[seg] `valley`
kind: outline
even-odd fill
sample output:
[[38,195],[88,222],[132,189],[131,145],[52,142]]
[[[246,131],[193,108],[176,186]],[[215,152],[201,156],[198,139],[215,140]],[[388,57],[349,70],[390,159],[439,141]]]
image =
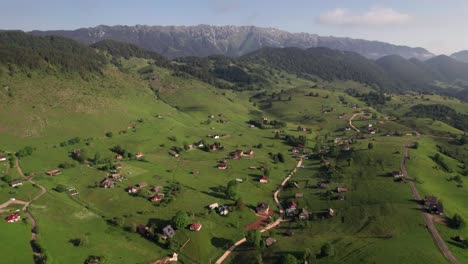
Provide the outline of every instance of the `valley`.
[[[308,51],[321,58],[328,67],[317,71],[315,66],[274,63],[277,54],[284,56],[285,50],[249,55],[239,59],[221,57],[165,59],[158,55],[127,44],[112,42],[90,47],[56,37],[13,36],[2,33],[0,51],[17,58],[10,49],[26,49],[35,55],[50,58],[34,64],[0,60],[0,155],[6,159],[1,162],[0,204],[9,203],[0,212],[3,219],[17,212],[22,219],[14,223],[1,222],[0,232],[5,241],[15,241],[0,249],[0,253],[8,263],[92,263],[93,258],[103,263],[164,263],[176,254],[179,263],[280,263],[287,258],[316,263],[462,263],[468,261],[468,252],[457,236],[466,237],[467,226],[453,227],[454,215],[468,219],[464,202],[468,193],[465,186],[467,153],[466,134],[468,108],[465,100],[431,90],[379,89],[393,84],[380,83],[380,73],[351,68],[346,74],[334,68],[340,59],[326,60],[318,50]],[[434,195],[444,211],[442,215],[427,213],[430,208],[413,196],[411,186],[415,187],[422,198]],[[430,218],[455,261],[447,259],[433,240],[424,218]],[[69,64],[71,49],[81,57],[74,67]],[[22,46],[29,42],[38,43],[34,51]],[[368,62],[353,55],[342,55],[352,57],[366,66]]]

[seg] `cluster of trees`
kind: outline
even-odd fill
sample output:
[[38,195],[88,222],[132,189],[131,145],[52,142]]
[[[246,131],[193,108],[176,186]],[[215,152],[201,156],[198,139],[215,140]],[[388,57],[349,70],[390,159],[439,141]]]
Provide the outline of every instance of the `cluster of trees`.
[[10,76],[19,73],[27,73],[31,70],[39,69],[49,73],[56,69],[65,73],[77,73],[83,77],[87,77],[96,73],[100,74],[105,61],[105,57],[95,52],[93,49],[66,38],[55,36],[35,36],[22,32],[14,31],[8,32],[0,32],[0,65],[7,65]]
[[468,131],[468,114],[457,113],[453,108],[444,105],[438,104],[431,104],[427,105],[419,104],[412,107],[410,112],[407,113],[406,116],[411,116],[421,118],[433,118],[431,119],[444,122],[450,125],[463,131]]
[[436,153],[433,157],[434,162],[435,162],[446,171],[448,172],[452,172],[451,168],[449,166],[446,162],[443,156],[438,153]]
[[285,162],[285,158],[283,154],[281,153],[273,154],[275,153],[270,153],[270,155],[276,164],[277,163],[281,163],[279,162],[283,163]]
[[300,135],[296,137],[297,136],[289,135],[289,134],[285,136],[285,140],[288,145],[295,147],[297,147],[301,145],[303,146],[307,146],[306,145],[307,138],[303,135]]
[[247,121],[248,124],[253,125],[256,127],[263,129],[271,127],[278,129],[286,127],[286,122],[282,121],[275,120],[267,121],[254,120],[251,120]]
[[32,154],[34,150],[31,146],[27,146],[19,150],[14,154],[19,158],[28,156],[32,155]]
[[62,147],[66,147],[64,146],[79,144],[81,142],[81,138],[79,137],[76,137],[72,138],[67,141],[61,142],[59,145]]

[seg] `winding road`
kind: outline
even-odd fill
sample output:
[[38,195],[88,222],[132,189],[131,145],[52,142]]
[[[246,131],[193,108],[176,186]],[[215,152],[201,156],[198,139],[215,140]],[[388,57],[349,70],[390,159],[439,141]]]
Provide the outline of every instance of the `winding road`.
[[[433,222],[429,214],[425,210],[424,206],[420,203],[420,209],[427,227],[431,235],[434,242],[438,247],[439,249],[451,264],[459,264],[458,260],[456,259],[448,248],[443,239],[440,235]],[[401,170],[405,177],[408,181],[412,191],[413,197],[416,201],[423,201],[415,185],[413,180],[409,178],[406,168],[406,161],[409,157],[409,152],[410,142],[406,142],[404,146],[404,150],[402,159],[401,164]],[[419,133],[417,133],[417,134],[419,138]]]
[[[287,220],[284,219],[284,211],[280,201],[279,200],[278,196],[281,191],[282,191],[284,186],[297,171],[297,168],[301,166],[303,161],[302,157],[298,162],[296,166],[291,172],[283,181],[274,194],[274,199],[277,205],[280,210],[280,217],[274,222],[268,225],[260,231],[262,233],[267,231],[277,226],[282,222]],[[216,264],[221,264],[237,247],[246,242],[246,238],[242,238],[229,248],[215,263]]]

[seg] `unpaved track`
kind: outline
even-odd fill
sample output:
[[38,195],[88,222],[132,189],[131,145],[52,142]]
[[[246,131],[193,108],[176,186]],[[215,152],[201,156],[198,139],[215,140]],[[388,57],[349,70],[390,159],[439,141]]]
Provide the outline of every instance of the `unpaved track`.
[[[283,181],[277,190],[274,194],[274,199],[277,205],[280,210],[280,214],[281,216],[274,222],[268,225],[259,232],[263,232],[262,233],[267,231],[277,226],[278,226],[281,222],[286,221],[288,221],[283,219],[284,211],[282,207],[281,203],[278,198],[279,193],[280,193],[285,185],[290,179],[297,171],[297,168],[301,166],[303,161],[302,157],[298,162],[295,169],[291,171],[291,172]],[[215,263],[216,264],[221,264],[237,247],[246,242],[246,238],[243,238],[238,241],[225,252]]]

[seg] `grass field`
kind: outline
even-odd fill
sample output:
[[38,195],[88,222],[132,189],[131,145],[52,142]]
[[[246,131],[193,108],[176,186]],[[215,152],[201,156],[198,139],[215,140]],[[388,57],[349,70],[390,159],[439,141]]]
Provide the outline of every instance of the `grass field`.
[[[0,105],[0,149],[14,152],[26,146],[34,147],[32,155],[19,159],[21,169],[49,191],[29,207],[38,224],[38,242],[46,251],[49,263],[81,263],[90,255],[104,256],[108,263],[148,263],[178,251],[182,263],[213,263],[230,246],[245,235],[245,225],[257,220],[254,211],[257,202],[266,202],[276,211],[272,194],[298,161],[283,138],[275,138],[275,129],[294,136],[304,135],[307,139],[307,152],[319,144],[325,149],[332,147],[336,138],[349,138],[356,132],[345,130],[353,113],[368,110],[376,115],[359,115],[354,124],[365,130],[370,122],[379,132],[350,145],[352,151],[341,151],[337,157],[327,157],[341,176],[333,179],[328,190],[344,185],[350,189],[343,202],[326,197],[326,191],[315,188],[324,175],[318,159],[308,159],[293,179],[300,189],[285,189],[280,196],[281,201],[292,200],[298,191],[305,196],[297,199],[298,205],[318,215],[329,208],[336,208],[337,216],[331,219],[318,219],[305,222],[282,223],[279,227],[262,235],[276,237],[279,242],[262,251],[264,262],[273,263],[284,253],[291,253],[300,258],[306,249],[317,255],[322,245],[329,241],[335,248],[336,256],[313,260],[320,263],[446,263],[431,240],[407,184],[395,182],[385,174],[399,168],[403,143],[414,136],[385,136],[393,132],[407,133],[413,125],[393,119],[408,108],[401,109],[391,104],[380,113],[342,91],[348,86],[367,92],[369,87],[348,82],[326,83],[319,81],[319,85],[282,72],[275,72],[266,94],[255,97],[261,91],[241,91],[222,90],[193,78],[179,78],[169,70],[155,67],[149,83],[141,79],[138,70],[149,62],[141,59],[122,60],[125,74],[109,66],[103,77],[88,80],[37,75],[30,78],[10,77],[0,80],[0,87],[7,87],[11,93],[0,93],[0,99],[8,103]],[[432,159],[436,139],[422,138],[408,169],[422,182],[418,186],[423,193],[434,193],[443,198],[448,214],[459,212],[467,217],[463,202],[466,198],[464,191],[445,179],[450,175],[434,177]],[[135,232],[139,224],[156,226],[158,230],[165,226],[179,210],[187,211],[191,222],[203,223],[201,231],[177,230],[170,244],[160,239],[155,241],[144,238]],[[14,244],[0,248],[0,255],[10,255],[9,263],[27,263],[31,261],[28,226],[24,223],[8,224],[2,222],[2,237],[16,237]],[[121,163],[124,180],[111,189],[96,187],[108,174],[90,163],[81,164],[72,160],[69,153],[79,148],[93,160],[96,156],[109,161],[98,165]],[[225,190],[228,181],[242,179],[238,192],[247,207],[222,216],[208,210],[207,205],[214,203],[234,207],[234,201],[226,199]],[[0,204],[11,198],[27,200],[39,193],[39,189],[28,183],[14,190],[3,181],[0,185]],[[200,149],[182,150],[178,159],[168,154],[175,147],[180,148],[203,139],[208,145],[217,141],[224,146],[223,150],[207,152]],[[227,260],[231,263],[252,263],[257,252],[243,245]],[[262,118],[285,121],[286,127],[268,129],[250,128],[247,121]],[[414,118],[416,127],[423,123],[428,133],[435,131],[461,133],[445,124]],[[118,144],[131,153],[143,152],[144,160],[125,159],[117,162],[111,149]],[[148,190],[154,186],[163,186],[166,196],[162,203],[150,203]],[[255,156],[232,160],[225,157],[237,149],[255,151]],[[75,164],[56,176],[48,176],[44,173],[63,163]],[[130,195],[125,189],[141,182],[149,183],[139,195]],[[263,172],[252,167],[268,166],[270,174],[268,184],[261,184],[258,180]],[[80,193],[74,196],[58,191],[60,185],[75,189]],[[229,166],[226,170],[217,170],[216,165],[226,159]],[[453,230],[440,226],[444,238],[453,235]],[[283,153],[284,162],[274,162],[272,154]],[[464,251],[451,245],[458,257],[466,259]],[[80,137],[81,141],[75,144],[62,144],[73,137]],[[460,103],[447,98],[461,112],[464,108]],[[13,179],[21,176],[13,168],[10,173]],[[297,126],[310,128],[309,132],[299,132]],[[446,157],[454,169],[460,164]],[[282,234],[291,229],[295,234],[290,237]],[[223,135],[218,140],[207,136],[216,134]],[[274,91],[277,97],[266,107]],[[397,97],[398,102],[407,103],[405,97]],[[446,99],[431,97],[432,102]],[[391,120],[383,119],[390,114]],[[409,97],[414,101],[423,99]]]

